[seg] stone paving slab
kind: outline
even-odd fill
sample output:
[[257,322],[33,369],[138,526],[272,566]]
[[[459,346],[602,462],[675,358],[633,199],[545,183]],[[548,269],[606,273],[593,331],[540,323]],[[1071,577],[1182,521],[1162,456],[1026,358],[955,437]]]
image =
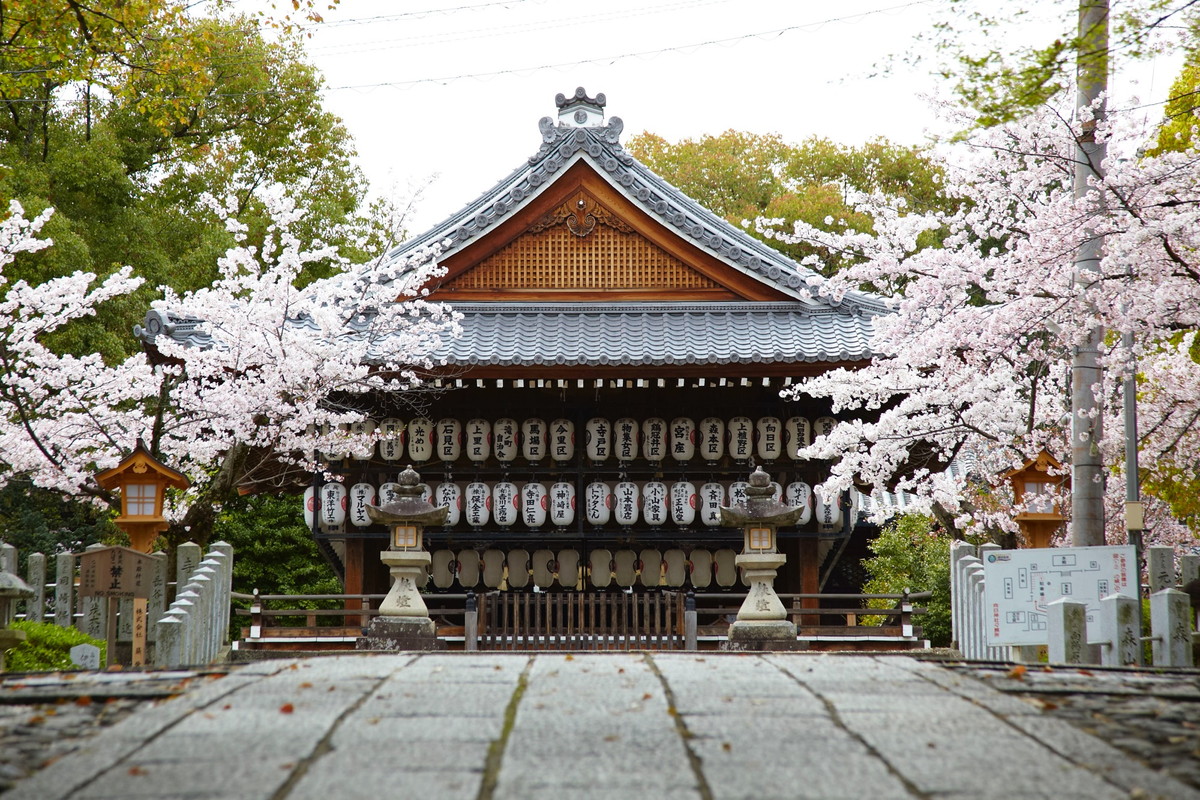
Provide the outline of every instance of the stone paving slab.
[[140,711],[95,736],[76,752],[15,785],[3,800],[106,800],[110,798],[326,800],[401,796],[485,800],[647,797],[694,800],[789,798],[839,799],[1050,798],[1200,800],[1200,792],[1005,691],[953,669],[901,656],[677,653],[441,653],[344,656],[251,664]]

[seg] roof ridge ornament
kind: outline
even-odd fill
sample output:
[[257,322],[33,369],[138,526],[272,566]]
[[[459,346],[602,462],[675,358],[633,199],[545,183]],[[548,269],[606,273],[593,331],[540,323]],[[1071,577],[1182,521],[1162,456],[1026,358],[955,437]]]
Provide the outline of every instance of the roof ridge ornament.
[[561,93],[557,94],[554,101],[559,111],[559,127],[600,127],[604,125],[604,108],[606,104],[606,97],[604,93],[599,93],[593,98],[588,96],[584,87],[577,87],[573,95],[569,97]]

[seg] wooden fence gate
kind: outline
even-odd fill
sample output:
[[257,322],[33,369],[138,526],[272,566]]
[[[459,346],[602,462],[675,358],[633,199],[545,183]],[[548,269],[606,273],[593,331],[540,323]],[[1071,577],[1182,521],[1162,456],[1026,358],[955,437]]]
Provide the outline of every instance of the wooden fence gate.
[[479,609],[478,646],[480,650],[684,650],[684,593],[675,591],[648,591],[643,593],[605,592],[493,592],[483,594]]

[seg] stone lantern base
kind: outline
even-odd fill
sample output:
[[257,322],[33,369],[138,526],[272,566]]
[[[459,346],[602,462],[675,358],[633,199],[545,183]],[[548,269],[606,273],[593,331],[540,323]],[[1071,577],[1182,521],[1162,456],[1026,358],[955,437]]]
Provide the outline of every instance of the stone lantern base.
[[750,589],[722,648],[731,651],[773,651],[802,649],[802,645],[796,640],[796,625],[788,620],[786,611],[774,590],[773,584],[778,568],[787,560],[784,555],[776,553],[740,554],[734,559],[737,566],[743,569]]
[[366,635],[357,639],[356,650],[365,651],[426,651],[446,649],[446,643],[436,637],[436,626],[430,618],[380,616],[373,619],[367,629]]
[[356,650],[387,651],[412,650],[444,650],[447,644],[436,637],[436,625],[429,616],[427,607],[417,588],[423,569],[429,565],[432,556],[426,551],[385,551],[380,554],[381,561],[389,567],[394,583],[380,607],[381,615],[371,621],[365,635],[356,641]]

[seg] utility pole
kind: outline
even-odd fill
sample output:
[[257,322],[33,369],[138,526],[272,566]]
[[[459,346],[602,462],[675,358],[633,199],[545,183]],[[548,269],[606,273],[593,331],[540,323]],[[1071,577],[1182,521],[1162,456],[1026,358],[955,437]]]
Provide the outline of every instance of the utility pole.
[[[1096,320],[1097,315],[1088,315],[1084,323],[1089,325],[1085,341],[1076,349],[1071,362],[1072,392],[1072,469],[1071,542],[1073,546],[1104,545],[1104,473],[1099,450],[1102,433],[1102,399],[1096,390],[1104,379],[1099,360],[1105,330]],[[1102,163],[1106,154],[1106,144],[1096,141],[1095,126],[1104,116],[1104,106],[1095,103],[1107,89],[1109,0],[1080,0],[1077,57],[1077,109],[1081,114],[1092,108],[1092,121],[1085,121],[1076,143],[1073,189],[1077,200],[1090,192],[1089,180],[1103,178]],[[1091,232],[1077,250],[1073,275],[1076,288],[1086,280],[1084,272],[1098,273],[1103,249],[1103,237]]]

